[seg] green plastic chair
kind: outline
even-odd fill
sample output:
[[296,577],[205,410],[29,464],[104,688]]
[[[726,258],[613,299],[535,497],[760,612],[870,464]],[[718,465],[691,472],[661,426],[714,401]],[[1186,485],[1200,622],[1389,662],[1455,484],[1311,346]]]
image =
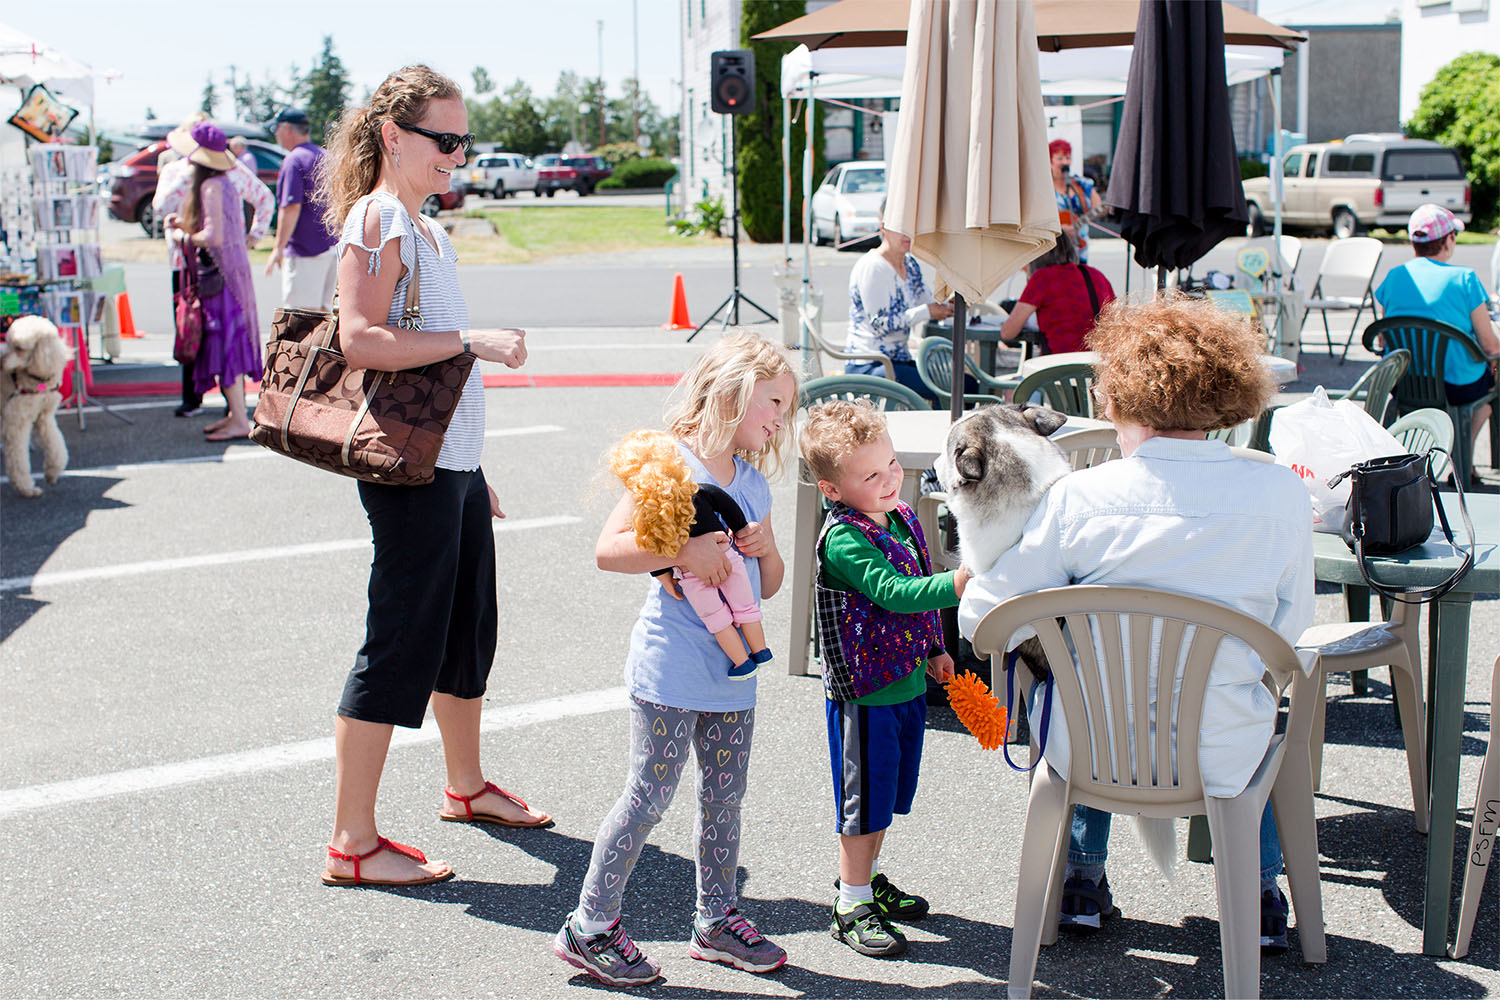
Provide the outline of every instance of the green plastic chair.
[[1361,376],[1349,390],[1337,398],[1362,402],[1367,413],[1384,426],[1391,397],[1395,386],[1410,367],[1411,353],[1403,348],[1391,351]]
[[[952,380],[953,344],[950,339],[929,335],[920,342],[915,360],[921,381],[938,397],[940,407],[950,407],[953,391]],[[974,406],[1004,401],[1006,393],[1017,384],[1015,379],[999,379],[984,373],[976,363],[965,354],[964,363],[966,372],[990,393],[964,393],[964,409],[970,409]]]
[[[1473,465],[1473,449],[1469,428],[1473,411],[1487,403],[1500,403],[1500,389],[1494,389],[1480,398],[1462,406],[1450,406],[1447,401],[1443,377],[1446,355],[1449,350],[1461,351],[1474,360],[1483,362],[1487,358],[1471,338],[1458,329],[1430,319],[1408,316],[1388,316],[1367,326],[1362,337],[1365,348],[1373,352],[1389,353],[1402,349],[1410,351],[1411,363],[1405,375],[1395,383],[1393,394],[1399,415],[1426,408],[1442,409],[1448,414],[1455,430],[1452,453],[1455,474],[1465,486],[1469,483]],[[1500,418],[1492,413],[1489,423],[1490,433],[1491,469],[1500,469]]]
[[1015,387],[1012,398],[1016,403],[1024,404],[1038,392],[1042,394],[1044,405],[1070,416],[1096,417],[1092,392],[1094,370],[1091,364],[1071,363],[1047,367],[1028,375]]
[[915,391],[895,381],[877,376],[858,374],[835,374],[808,380],[801,389],[801,406],[805,408],[819,403],[837,399],[848,400],[866,399],[875,403],[878,409],[885,411],[916,410],[932,410],[930,402]]
[[[1444,410],[1433,408],[1425,408],[1408,413],[1398,418],[1387,430],[1412,454],[1422,454],[1435,447],[1451,454],[1455,432],[1452,420]],[[1433,464],[1433,474],[1442,477],[1450,462],[1439,455]]]

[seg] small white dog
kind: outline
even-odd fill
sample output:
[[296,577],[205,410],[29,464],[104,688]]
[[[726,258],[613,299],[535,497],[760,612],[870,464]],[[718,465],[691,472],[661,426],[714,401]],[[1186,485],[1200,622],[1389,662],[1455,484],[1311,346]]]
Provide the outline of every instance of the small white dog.
[[73,356],[72,348],[65,344],[53,323],[40,316],[25,316],[15,321],[0,344],[0,429],[3,433],[6,472],[16,490],[22,497],[33,498],[43,495],[32,479],[30,460],[30,439],[34,428],[43,452],[43,473],[48,484],[55,484],[69,461],[66,444],[57,424],[55,413],[61,399],[59,388],[62,375]]

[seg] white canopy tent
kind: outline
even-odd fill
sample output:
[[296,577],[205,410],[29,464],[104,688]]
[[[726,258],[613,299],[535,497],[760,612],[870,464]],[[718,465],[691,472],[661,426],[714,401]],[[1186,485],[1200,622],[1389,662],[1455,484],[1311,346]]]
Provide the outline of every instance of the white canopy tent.
[[[792,100],[844,102],[859,99],[900,98],[906,54],[905,46],[825,47],[813,51],[801,44],[781,59],[781,90],[783,97],[783,232],[784,258],[790,262],[791,171],[789,162]],[[1070,49],[1039,53],[1039,72],[1044,96],[1124,97],[1133,47],[1128,45]],[[1272,46],[1229,45],[1225,48],[1227,81],[1231,86],[1270,76],[1276,147],[1271,166],[1275,239],[1272,245],[1279,247],[1281,230],[1280,74],[1285,50]],[[803,158],[803,193],[802,344],[806,348],[810,275],[812,168],[812,116],[806,113],[804,123],[807,133]]]
[[[15,87],[18,95],[10,105],[4,104],[5,98],[0,97],[0,123],[14,109],[32,86],[40,84],[64,103],[87,114],[91,140],[94,132],[93,117],[96,77],[103,76],[107,81],[117,75],[116,70],[106,70],[101,73],[57,48],[34,38],[4,23],[0,23],[0,87]],[[0,124],[0,162],[24,147],[24,138],[21,132]]]

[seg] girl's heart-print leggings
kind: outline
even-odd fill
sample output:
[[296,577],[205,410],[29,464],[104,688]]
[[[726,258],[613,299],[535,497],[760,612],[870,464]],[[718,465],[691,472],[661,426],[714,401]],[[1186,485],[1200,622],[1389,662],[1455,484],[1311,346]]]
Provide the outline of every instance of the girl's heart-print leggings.
[[611,921],[619,917],[624,889],[649,834],[669,806],[688,763],[690,749],[696,756],[698,773],[697,858],[697,914],[706,924],[720,919],[736,906],[741,804],[744,798],[753,727],[753,709],[736,712],[701,712],[668,707],[631,698],[631,742],[628,781],[625,790],[603,822],[595,841],[590,865],[580,896],[580,914],[588,920]]

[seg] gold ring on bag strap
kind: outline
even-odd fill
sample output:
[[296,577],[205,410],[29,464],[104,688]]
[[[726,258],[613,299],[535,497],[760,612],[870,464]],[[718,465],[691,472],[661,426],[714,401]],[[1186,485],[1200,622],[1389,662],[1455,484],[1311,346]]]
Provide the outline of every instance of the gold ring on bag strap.
[[408,215],[408,222],[412,224],[413,248],[413,265],[402,315],[397,324],[399,328],[419,331],[423,329],[423,321],[420,309],[420,275],[419,270],[420,244],[425,239],[415,230],[415,225]]

